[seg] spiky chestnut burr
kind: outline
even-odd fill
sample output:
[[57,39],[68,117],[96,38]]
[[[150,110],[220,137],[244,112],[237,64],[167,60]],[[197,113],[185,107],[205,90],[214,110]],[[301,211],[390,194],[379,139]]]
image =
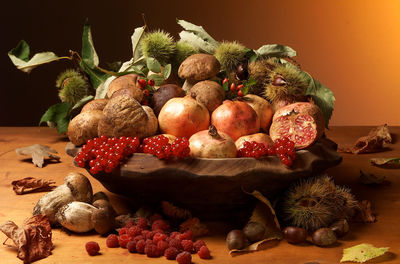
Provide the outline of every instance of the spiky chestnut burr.
[[170,34],[166,32],[161,30],[157,30],[152,32],[146,33],[143,37],[141,41],[141,51],[145,57],[151,57],[156,59],[161,65],[165,65],[169,63],[176,50],[175,42],[174,41]]
[[234,71],[239,63],[241,63],[245,61],[246,49],[243,45],[235,41],[231,42],[223,41],[216,49],[214,55],[220,63],[221,65],[221,70],[223,70],[229,73],[230,72]]
[[322,227],[327,227],[335,220],[339,218],[345,218],[350,216],[343,215],[343,212],[350,211],[354,206],[355,201],[354,197],[350,194],[350,190],[339,186],[336,186],[331,178],[325,174],[317,177],[312,177],[301,181],[294,185],[286,191],[281,199],[279,209],[280,207],[279,213],[281,217],[287,224],[304,228],[310,231],[314,231]]
[[178,69],[181,63],[188,57],[194,54],[199,53],[199,50],[195,47],[190,44],[190,43],[183,41],[180,41],[176,42],[176,50],[173,59],[173,67],[176,69]]
[[248,72],[250,77],[254,78],[257,82],[249,91],[249,93],[255,94],[260,96],[264,96],[265,86],[271,83],[270,76],[270,75],[272,71],[276,66],[279,62],[276,58],[261,58],[257,60],[249,63],[248,66]]
[[273,104],[282,101],[286,101],[289,103],[293,103],[299,101],[305,101],[305,93],[309,83],[306,74],[299,70],[297,67],[290,63],[280,64],[282,63],[277,63],[273,69],[269,72],[268,81],[269,82],[265,83],[263,95],[267,99]]
[[62,102],[66,102],[71,104],[75,104],[81,99],[89,94],[88,84],[84,77],[77,71],[73,69],[68,69],[61,73],[57,78],[56,83],[56,87],[59,88],[59,97]]

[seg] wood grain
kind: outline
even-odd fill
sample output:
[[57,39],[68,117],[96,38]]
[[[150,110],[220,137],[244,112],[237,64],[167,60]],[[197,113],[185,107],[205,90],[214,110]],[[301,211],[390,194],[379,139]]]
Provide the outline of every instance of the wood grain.
[[[400,127],[389,127],[396,140],[395,144],[389,145],[387,150],[381,153],[357,155],[343,154],[343,160],[341,164],[328,170],[328,174],[332,176],[337,184],[348,186],[359,199],[367,199],[371,201],[373,210],[377,217],[377,222],[372,224],[350,223],[350,233],[340,240],[338,244],[329,248],[321,248],[308,244],[297,246],[281,241],[278,245],[259,252],[233,257],[229,256],[225,243],[225,236],[230,229],[241,227],[228,222],[207,222],[212,234],[203,238],[210,248],[213,259],[209,260],[201,260],[197,255],[193,255],[193,263],[222,264],[261,263],[282,264],[280,263],[303,264],[307,262],[318,262],[322,264],[339,263],[343,249],[362,243],[370,243],[379,247],[389,246],[391,251],[380,258],[367,263],[400,263],[400,230],[398,226],[400,219],[400,169],[389,170],[371,166],[369,162],[369,158],[400,156]],[[0,224],[10,219],[20,225],[26,217],[30,217],[35,204],[44,193],[35,193],[23,195],[16,195],[12,189],[11,182],[28,176],[56,181],[58,185],[63,183],[63,178],[71,171],[80,172],[88,176],[93,186],[94,191],[106,191],[109,195],[112,203],[116,208],[118,213],[123,213],[136,208],[130,207],[125,198],[108,192],[101,183],[89,175],[85,170],[74,166],[71,158],[63,151],[67,142],[63,136],[57,135],[56,131],[48,128],[27,127],[0,127]],[[119,248],[111,249],[106,247],[105,238],[93,233],[77,235],[67,233],[59,229],[53,229],[53,241],[55,246],[52,256],[34,263],[43,264],[66,263],[123,263],[174,263],[163,258],[151,259],[145,256],[136,254],[130,254],[124,249]],[[33,165],[30,160],[13,152],[15,148],[36,144],[49,145],[60,153],[61,163],[50,163],[46,162],[44,168],[38,168]],[[358,137],[368,134],[371,127],[332,127],[327,133],[329,137],[340,145],[353,143]],[[359,183],[358,179],[360,170],[386,176],[387,182],[382,185],[374,186],[367,186]],[[16,257],[16,249],[0,244],[0,264],[7,264],[23,263]],[[89,241],[97,241],[100,245],[102,254],[95,257],[88,256],[84,248],[85,243]],[[0,234],[0,242],[6,239],[5,235]]]

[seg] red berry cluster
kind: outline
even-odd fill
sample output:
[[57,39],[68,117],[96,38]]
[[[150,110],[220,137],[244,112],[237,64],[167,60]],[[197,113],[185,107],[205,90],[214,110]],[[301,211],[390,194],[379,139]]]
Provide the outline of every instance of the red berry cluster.
[[159,135],[154,137],[149,138],[145,138],[143,141],[142,148],[144,153],[148,153],[156,156],[160,159],[168,159],[174,157],[183,158],[189,156],[190,151],[189,142],[186,138],[177,138],[171,143],[169,143],[169,139],[163,135]]
[[273,156],[277,155],[280,159],[283,164],[290,167],[293,163],[296,158],[295,143],[286,137],[276,140],[272,146],[266,146],[262,143],[257,143],[259,142],[253,141],[249,142],[249,141],[244,142],[242,147],[238,151],[238,157],[246,157],[259,158],[263,156]]
[[115,168],[119,166],[120,162],[125,158],[131,155],[136,152],[140,144],[140,141],[138,137],[130,138],[132,137],[121,137],[117,138],[113,137],[108,138],[103,135],[98,138],[88,140],[86,144],[82,146],[81,151],[77,153],[75,160],[76,164],[80,167],[90,166],[90,171],[93,175],[103,171],[107,173],[112,172]]
[[138,85],[141,90],[143,90],[143,93],[144,97],[142,101],[143,106],[144,105],[148,105],[149,104],[149,100],[148,98],[150,94],[154,92],[154,88],[155,82],[153,79],[149,79],[147,80],[142,78],[138,80]]
[[236,85],[235,83],[231,83],[229,86],[229,82],[228,78],[225,78],[222,83],[222,85],[225,89],[226,86],[226,91],[228,90],[227,88],[229,88],[229,97],[235,97],[235,95],[240,96],[238,97],[243,97],[245,94],[243,92],[244,85],[242,84]]
[[292,166],[295,159],[296,159],[295,145],[296,144],[287,137],[285,137],[275,140],[274,144],[273,148],[274,147],[276,154],[280,159],[283,164],[287,166]]
[[107,247],[112,248],[119,247],[126,248],[131,253],[147,254],[147,257],[156,258],[163,256],[170,260],[177,260],[179,264],[190,264],[192,259],[191,254],[198,253],[199,257],[203,259],[211,259],[210,252],[203,240],[193,241],[193,234],[190,230],[183,233],[177,232],[170,232],[170,225],[167,221],[162,219],[158,214],[151,217],[149,221],[145,218],[140,218],[135,222],[127,222],[125,226],[118,231],[119,235],[111,234],[107,237],[106,242]]

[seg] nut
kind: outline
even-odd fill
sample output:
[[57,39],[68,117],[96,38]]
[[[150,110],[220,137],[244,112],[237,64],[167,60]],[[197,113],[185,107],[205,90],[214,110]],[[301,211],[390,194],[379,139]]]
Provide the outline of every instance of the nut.
[[305,241],[307,237],[307,231],[303,228],[302,228],[290,226],[288,227],[286,227],[283,231],[285,238],[289,243],[294,244],[298,244],[304,242],[306,242]]
[[335,233],[337,237],[341,237],[348,233],[349,229],[349,225],[346,219],[340,219],[342,220],[335,221],[330,227],[331,230]]
[[312,241],[315,245],[323,247],[332,245],[337,242],[337,238],[335,234],[331,229],[327,228],[320,228],[313,233],[312,237]]
[[248,243],[245,235],[243,231],[241,230],[233,230],[229,232],[226,239],[226,242],[228,249],[232,250],[233,249],[242,249],[246,247]]
[[250,222],[246,224],[246,225],[243,229],[243,231],[248,240],[253,243],[254,242],[260,241],[264,238],[265,230],[264,226],[259,223],[255,222]]
[[220,64],[217,59],[213,56],[208,54],[194,54],[185,59],[179,67],[178,74],[181,79],[186,79],[190,81],[188,82],[194,83],[197,81],[206,80],[210,78],[215,76],[220,70]]

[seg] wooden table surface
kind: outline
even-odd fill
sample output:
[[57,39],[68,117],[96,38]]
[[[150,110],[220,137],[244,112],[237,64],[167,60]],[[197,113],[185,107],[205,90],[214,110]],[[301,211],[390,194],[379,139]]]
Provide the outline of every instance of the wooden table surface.
[[[362,243],[370,243],[378,247],[390,247],[390,252],[367,263],[400,263],[400,169],[384,169],[371,166],[368,160],[373,157],[400,157],[400,127],[389,127],[395,140],[395,144],[389,146],[387,151],[375,154],[365,154],[359,155],[343,154],[343,162],[338,166],[328,170],[328,174],[334,177],[336,183],[350,187],[359,200],[367,199],[372,202],[373,211],[377,216],[377,222],[372,224],[350,223],[350,232],[333,247],[322,248],[309,244],[298,246],[289,244],[285,241],[281,241],[277,246],[261,251],[234,257],[230,256],[225,245],[225,236],[231,227],[226,223],[209,223],[213,234],[204,238],[213,256],[213,260],[201,260],[197,255],[193,255],[193,263],[249,263],[298,263],[317,262],[322,264],[329,263],[339,263],[343,249]],[[11,181],[30,176],[38,178],[55,180],[57,184],[62,184],[65,176],[71,171],[80,172],[88,176],[93,186],[94,192],[105,191],[103,186],[83,169],[74,166],[71,158],[65,154],[64,149],[67,142],[63,136],[57,134],[55,129],[32,127],[0,127],[0,224],[10,219],[19,225],[26,218],[31,216],[34,205],[44,193],[36,193],[21,195],[17,195],[12,191]],[[177,263],[164,258],[152,259],[140,254],[129,254],[126,249],[117,248],[111,249],[106,247],[104,238],[94,233],[84,234],[69,234],[59,229],[53,229],[53,238],[54,248],[50,257],[35,262],[41,264],[52,263]],[[20,156],[15,153],[14,148],[28,146],[33,144],[41,144],[48,145],[57,150],[61,157],[61,163],[49,163],[43,168],[36,168],[27,157]],[[332,127],[327,133],[328,137],[335,141],[340,145],[353,142],[359,137],[367,134],[372,127]],[[360,170],[386,176],[387,182],[379,186],[367,186],[358,182]],[[17,263],[23,263],[16,257],[17,253],[15,248],[0,244],[0,264]],[[123,198],[110,193],[112,203],[120,214],[128,211],[129,205]],[[101,255],[89,257],[84,248],[85,243],[92,240],[98,242],[101,248]],[[6,239],[6,235],[0,233],[0,243]]]

